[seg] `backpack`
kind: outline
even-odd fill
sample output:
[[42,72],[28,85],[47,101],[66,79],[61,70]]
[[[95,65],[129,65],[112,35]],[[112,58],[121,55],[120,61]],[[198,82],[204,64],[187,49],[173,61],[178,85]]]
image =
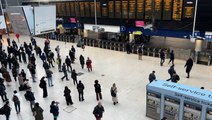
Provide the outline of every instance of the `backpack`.
[[27,93],[25,93],[24,96],[27,101],[29,101],[29,98]]
[[57,48],[55,48],[55,51],[57,51]]
[[116,95],[115,90],[111,90],[111,95],[112,97],[116,97]]
[[16,102],[20,101],[19,100],[19,99],[15,94],[13,97],[13,101]]

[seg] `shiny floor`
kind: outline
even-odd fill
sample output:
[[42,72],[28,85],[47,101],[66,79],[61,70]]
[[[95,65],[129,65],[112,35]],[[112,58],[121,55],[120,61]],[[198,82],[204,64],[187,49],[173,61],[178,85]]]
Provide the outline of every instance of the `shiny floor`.
[[[170,65],[166,62],[162,68],[159,64],[159,58],[156,58],[144,56],[142,60],[138,60],[138,56],[134,54],[126,54],[125,52],[121,52],[85,46],[85,52],[81,48],[77,48],[75,43],[67,43],[51,40],[51,49],[55,52],[54,48],[58,45],[60,45],[63,62],[72,45],[74,45],[76,49],[76,62],[71,66],[78,72],[85,73],[77,78],[85,84],[85,102],[78,102],[78,93],[75,86],[74,86],[69,73],[69,77],[70,81],[61,81],[62,73],[58,73],[56,63],[54,63],[56,67],[50,69],[54,72],[53,79],[54,87],[48,87],[48,98],[42,98],[42,91],[39,87],[39,82],[34,83],[30,79],[30,85],[32,86],[32,90],[35,94],[36,100],[44,110],[44,120],[50,120],[54,118],[50,113],[49,106],[52,100],[59,101],[60,114],[58,120],[95,120],[95,119],[92,113],[93,109],[97,103],[94,90],[94,80],[98,80],[102,87],[103,100],[102,101],[105,111],[102,120],[152,120],[145,116],[146,106],[146,86],[148,83],[148,77],[149,73],[155,70],[157,79],[164,80],[170,77],[167,71]],[[177,73],[179,74],[181,78],[180,83],[196,87],[204,86],[208,90],[212,89],[211,88],[212,77],[211,76],[212,66],[198,65],[194,64],[191,74],[191,78],[187,79],[184,67],[185,61],[180,60],[176,60],[175,63]],[[30,110],[29,102],[26,101],[24,97],[24,92],[20,92],[21,100],[21,114],[16,114],[14,106],[11,100],[13,90],[18,89],[18,83],[13,80],[11,86],[7,88],[8,97],[10,98],[10,106],[12,107],[10,120],[33,120],[34,118]],[[81,53],[85,58],[90,57],[93,63],[93,71],[89,72],[85,69],[81,69],[78,58]],[[74,104],[67,108],[63,92],[65,86],[67,86],[71,89],[72,93],[71,93]],[[116,83],[118,90],[118,94],[119,104],[114,106],[112,100],[110,93],[110,89],[113,83]],[[41,77],[45,75],[41,60],[37,57],[36,63],[37,67],[36,74],[38,82]],[[29,43],[31,39],[27,36],[20,36],[20,43],[26,42]],[[44,44],[44,39],[36,38],[37,44],[43,48]],[[27,77],[31,78],[25,63],[21,63],[20,66],[27,71]],[[4,49],[7,44],[4,35]],[[0,120],[4,120],[6,116],[0,116]],[[4,105],[0,99],[0,106]]]

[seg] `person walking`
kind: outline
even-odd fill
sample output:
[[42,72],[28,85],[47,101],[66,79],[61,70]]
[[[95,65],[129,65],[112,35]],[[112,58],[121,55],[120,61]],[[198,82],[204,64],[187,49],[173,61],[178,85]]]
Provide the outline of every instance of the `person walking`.
[[80,80],[78,85],[77,83],[77,88],[79,96],[79,101],[84,101],[84,91],[83,93],[84,89],[84,85]]
[[43,89],[43,98],[46,98],[48,96],[47,89],[47,84],[45,80],[44,81],[45,77],[43,76],[40,81],[39,87],[42,89]]
[[6,115],[6,120],[9,120],[10,115],[11,111],[11,107],[10,106],[9,101],[6,101],[6,102],[2,108],[4,112],[5,117]]
[[169,55],[170,59],[168,63],[168,65],[171,61],[173,66],[174,65],[174,61],[175,57],[173,49],[172,51],[171,49],[170,56]]
[[[70,72],[71,69],[72,72],[71,60],[70,57],[69,59],[67,55],[65,61],[65,62],[67,66],[67,70]],[[69,71],[69,67],[70,69]]]
[[5,92],[6,88],[5,85],[2,83],[5,81],[1,80],[0,83],[0,95],[3,102],[7,101],[8,100],[6,90]]
[[66,86],[65,85],[64,94],[66,101],[67,105],[72,105],[73,103],[71,96],[71,90]]
[[81,55],[80,54],[79,61],[80,59],[81,68],[84,69],[85,61],[84,57]]
[[15,109],[17,114],[21,113],[20,112],[20,104],[19,95],[15,89],[14,91],[13,94],[14,92],[12,100],[14,103]]
[[28,63],[27,69],[28,68],[29,69],[33,82],[36,82],[35,78],[37,77],[35,77],[36,71],[35,67],[31,62],[30,60]]
[[77,74],[75,70],[76,69],[73,69],[71,75],[71,76],[73,80],[73,84],[75,85],[76,84],[77,85],[78,84],[77,79]]
[[160,62],[160,66],[163,66],[163,64],[165,61],[165,54],[163,49],[161,49],[160,54],[160,60],[161,58]]
[[93,111],[94,117],[95,115],[96,120],[101,120],[101,119],[103,116],[104,111],[105,111],[103,106],[102,106],[101,102],[98,102],[98,103],[97,107],[96,105]]
[[62,61],[60,56],[59,54],[56,60],[57,65],[58,63],[58,71],[61,72],[62,72],[61,68],[62,70]]
[[102,97],[101,90],[101,86],[98,82],[98,80],[95,80],[94,88],[95,88],[96,96],[97,102],[100,98],[101,101]]
[[87,67],[87,68],[89,72],[92,71],[92,62],[88,56],[86,63]]
[[60,103],[53,101],[52,102],[50,106],[50,113],[54,114],[53,115],[54,120],[58,120],[57,119],[59,115],[59,108],[58,104]]
[[33,115],[35,118],[35,120],[43,120],[44,119],[43,114],[44,110],[39,106],[39,103],[35,103],[35,105],[32,111],[33,111]]
[[184,67],[186,67],[187,78],[191,77],[190,76],[190,72],[192,68],[193,64],[193,61],[191,57],[186,61],[186,63]]
[[53,72],[49,69],[46,69],[46,77],[48,80],[48,86],[51,87],[53,86],[52,77]]
[[35,99],[34,94],[31,90],[31,86],[29,89],[27,89],[26,93],[24,95],[26,100],[30,102],[31,111],[33,108],[35,103]]
[[118,104],[117,91],[118,93],[116,85],[114,82],[113,84],[110,91],[111,92],[112,100],[114,105]]
[[64,62],[62,66],[62,70],[64,74],[64,75],[61,79],[62,81],[65,77],[67,81],[68,80],[70,80],[68,78],[67,71],[65,63]]
[[60,48],[58,44],[57,47],[56,46],[55,50],[57,54],[57,56],[60,56]]
[[170,76],[171,77],[167,80],[165,81],[170,81],[171,80],[174,73],[175,72],[174,65],[170,66],[170,68],[168,70],[168,72]]
[[156,80],[155,71],[151,71],[153,72],[149,74],[149,81],[150,83],[155,80]]

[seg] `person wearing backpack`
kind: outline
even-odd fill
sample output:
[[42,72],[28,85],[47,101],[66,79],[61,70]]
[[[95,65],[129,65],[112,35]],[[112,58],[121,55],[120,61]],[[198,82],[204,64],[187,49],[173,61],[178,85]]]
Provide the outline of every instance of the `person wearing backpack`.
[[19,95],[15,89],[14,91],[13,94],[14,92],[12,100],[14,103],[14,104],[16,111],[17,114],[20,113],[20,104]]
[[31,111],[33,108],[35,103],[35,99],[34,94],[31,90],[31,88],[27,89],[27,90],[24,96],[25,96],[25,99],[30,102]]
[[118,92],[117,89],[116,84],[114,82],[113,84],[110,91],[111,92],[112,100],[114,105],[118,104],[117,93]]
[[44,81],[45,77],[42,77],[40,81],[39,87],[42,89],[43,89],[43,98],[46,98],[48,96],[47,89],[47,85],[45,79]]
[[50,106],[50,113],[54,114],[53,115],[54,120],[58,120],[57,119],[59,115],[59,109],[58,104],[60,103],[53,101],[52,102]]
[[84,101],[84,95],[83,97],[84,94],[83,89],[84,91],[84,86],[82,82],[80,80],[78,85],[77,83],[77,88],[79,95],[79,101]]

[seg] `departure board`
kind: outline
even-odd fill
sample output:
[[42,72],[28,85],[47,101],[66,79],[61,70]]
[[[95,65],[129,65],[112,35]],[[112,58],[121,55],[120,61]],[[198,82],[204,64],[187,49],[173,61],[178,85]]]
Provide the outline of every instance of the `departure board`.
[[107,17],[108,15],[108,9],[105,5],[103,8],[102,6],[102,15],[103,17]]
[[173,11],[172,16],[173,20],[178,20],[176,21],[181,20],[182,16],[182,6],[183,0],[174,0],[173,3]]
[[144,0],[137,0],[137,18],[139,19],[143,19],[144,13]]
[[162,7],[162,0],[155,0],[155,8],[154,15],[155,19],[159,19],[160,20],[161,19]]
[[135,0],[129,0],[129,17],[130,19],[134,19],[135,17]]
[[75,12],[77,17],[81,16],[80,15],[79,10],[80,10],[79,6],[79,2],[75,2]]
[[96,2],[96,7],[97,17],[101,17],[101,12],[100,7],[101,9],[100,4],[100,2]]
[[121,2],[119,1],[115,1],[115,17],[117,18],[121,18],[121,8],[120,5],[121,7]]
[[122,1],[122,18],[128,18],[128,1]]
[[109,10],[109,17],[112,18],[114,17],[114,2],[113,1],[109,1],[109,6],[108,4]]
[[163,0],[163,20],[171,20],[172,14],[172,0]]
[[188,0],[184,0],[184,3],[183,7],[184,5],[183,10],[183,19],[192,19],[194,14],[195,5],[194,1]]
[[153,5],[153,0],[145,0],[145,19],[151,19],[152,17],[152,13],[153,7],[152,9]]
[[75,16],[75,8],[74,4],[76,4],[74,2],[70,2],[71,14],[71,16]]
[[91,17],[94,17],[95,10],[94,7],[94,2],[90,2],[91,15]]
[[70,16],[71,14],[70,4],[68,3],[66,3],[66,8],[67,16]]
[[83,17],[85,16],[84,5],[84,3],[83,2],[79,2],[80,10],[80,16]]
[[90,8],[89,2],[84,2],[85,10],[85,17],[90,17],[90,9],[89,6]]

